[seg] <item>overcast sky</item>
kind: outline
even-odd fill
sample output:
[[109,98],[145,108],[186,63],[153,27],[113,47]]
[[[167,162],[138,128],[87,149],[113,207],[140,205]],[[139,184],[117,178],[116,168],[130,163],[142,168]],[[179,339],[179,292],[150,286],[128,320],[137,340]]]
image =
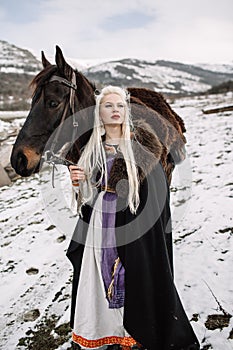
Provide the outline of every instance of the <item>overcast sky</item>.
[[0,0],[0,40],[5,40],[18,46],[32,50],[35,55],[39,56],[42,49],[49,56],[53,56],[56,43],[61,47],[66,57],[73,58],[124,58],[128,57],[154,60],[163,59],[188,63],[233,63],[233,23],[232,19],[233,7],[233,0],[96,0]]

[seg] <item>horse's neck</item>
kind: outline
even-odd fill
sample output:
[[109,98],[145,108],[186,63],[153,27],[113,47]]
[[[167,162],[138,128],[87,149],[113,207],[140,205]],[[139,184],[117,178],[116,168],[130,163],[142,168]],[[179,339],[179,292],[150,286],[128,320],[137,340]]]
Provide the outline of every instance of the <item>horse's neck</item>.
[[94,92],[94,88],[93,86],[88,80],[88,79],[78,72],[76,72],[77,88],[76,96],[79,102],[78,107],[79,110],[85,108],[96,105],[95,104]]

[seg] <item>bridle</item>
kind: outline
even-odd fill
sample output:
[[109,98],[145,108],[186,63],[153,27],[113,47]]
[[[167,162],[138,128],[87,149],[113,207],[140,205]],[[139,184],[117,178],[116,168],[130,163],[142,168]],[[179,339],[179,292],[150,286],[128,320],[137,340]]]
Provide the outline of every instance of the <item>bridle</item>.
[[[50,78],[49,82],[57,81],[62,84],[70,88],[70,95],[69,102],[72,113],[73,115],[74,113],[74,102],[75,92],[77,89],[76,80],[76,76],[74,71],[73,70],[72,75],[71,82],[68,80],[59,76],[55,75],[54,75]],[[64,115],[63,118],[65,118]],[[64,121],[63,119],[62,121]]]
[[61,132],[63,121],[64,123],[69,107],[72,114],[73,122],[73,130],[71,140],[71,144],[73,144],[75,140],[75,134],[74,127],[78,127],[78,123],[75,119],[75,93],[77,89],[76,79],[76,75],[73,70],[71,81],[68,80],[57,75],[53,75],[48,82],[52,82],[56,81],[70,88],[69,103],[66,104],[64,108],[59,126],[58,126],[53,140],[51,145],[50,150],[45,151],[42,159],[53,166],[52,181],[52,185],[54,188],[54,168],[56,168],[55,164],[62,164],[67,166],[70,165],[74,165],[74,163],[62,157],[55,154],[54,151],[58,142],[59,137]]

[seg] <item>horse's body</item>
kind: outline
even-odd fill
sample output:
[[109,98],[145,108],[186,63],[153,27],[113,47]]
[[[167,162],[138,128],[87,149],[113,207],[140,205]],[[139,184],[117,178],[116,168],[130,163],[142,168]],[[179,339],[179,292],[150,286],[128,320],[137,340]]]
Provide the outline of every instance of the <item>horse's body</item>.
[[[68,156],[73,162],[77,162],[80,155],[80,150],[87,142],[91,134],[93,123],[93,107],[95,104],[94,91],[95,93],[95,86],[85,78],[83,74],[74,70],[67,64],[59,47],[56,47],[56,65],[50,65],[42,52],[42,61],[44,69],[33,79],[32,84],[35,88],[30,111],[25,123],[20,132],[17,138],[12,152],[11,159],[12,166],[19,175],[24,176],[28,176],[38,171],[41,159],[45,146],[53,132],[62,122],[75,112],[82,111],[79,121],[79,136],[70,150]],[[175,164],[184,159],[184,150],[185,138],[183,134],[185,130],[184,124],[182,120],[171,108],[162,95],[151,90],[140,88],[128,88],[131,100],[131,110],[133,121],[140,119],[145,119],[155,131],[163,147],[163,152],[161,160],[169,182],[171,181],[171,174]],[[63,143],[70,141],[64,137]],[[75,84],[72,84],[74,78]]]

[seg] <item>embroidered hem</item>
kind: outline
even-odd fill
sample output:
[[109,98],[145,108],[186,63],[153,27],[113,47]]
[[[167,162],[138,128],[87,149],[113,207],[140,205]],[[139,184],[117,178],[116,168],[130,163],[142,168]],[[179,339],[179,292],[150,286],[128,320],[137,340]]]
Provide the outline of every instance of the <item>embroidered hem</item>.
[[106,337],[94,340],[90,340],[78,335],[73,332],[72,335],[72,340],[80,345],[84,347],[91,348],[97,348],[106,345],[118,344],[124,347],[129,347],[129,348],[137,344],[137,342],[131,337],[122,337],[114,336]]

